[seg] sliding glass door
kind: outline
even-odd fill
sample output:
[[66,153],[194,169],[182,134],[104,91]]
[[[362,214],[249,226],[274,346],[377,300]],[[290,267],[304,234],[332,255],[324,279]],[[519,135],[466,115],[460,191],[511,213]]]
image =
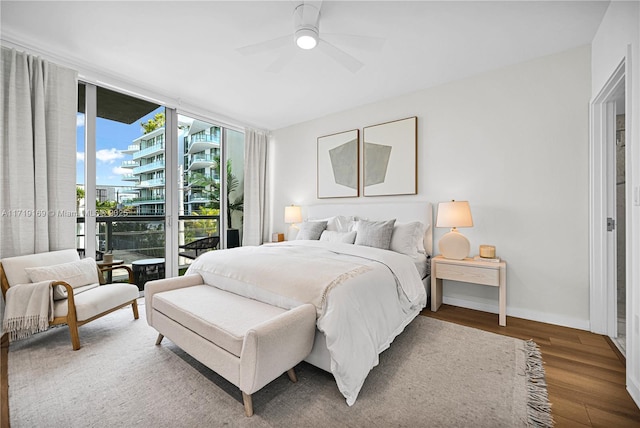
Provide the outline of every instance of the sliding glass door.
[[[165,248],[165,109],[159,105],[93,85],[81,84],[79,88],[77,193],[79,201],[78,232],[78,251],[94,258],[99,262],[121,264],[132,267],[140,290],[146,280],[164,278]],[[126,279],[126,270],[115,274],[115,280]],[[92,247],[91,253],[85,251]]]
[[[105,263],[104,257],[132,268],[142,290],[145,281],[184,273],[191,262],[203,252],[238,246],[242,243],[244,164],[244,133],[239,130],[230,129],[205,120],[195,118],[144,100],[90,84],[80,83],[77,122],[77,246],[79,253]],[[114,275],[114,280],[125,280],[124,275]]]

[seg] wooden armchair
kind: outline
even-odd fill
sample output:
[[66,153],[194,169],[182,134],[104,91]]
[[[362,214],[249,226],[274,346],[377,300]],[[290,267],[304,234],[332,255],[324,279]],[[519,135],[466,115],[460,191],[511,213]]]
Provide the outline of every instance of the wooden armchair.
[[198,257],[201,253],[217,248],[219,244],[220,238],[219,236],[212,236],[195,240],[187,244],[181,245],[180,244],[179,248],[186,251],[179,252],[179,256],[185,257],[190,259],[194,259]]
[[127,305],[132,305],[134,319],[139,319],[137,303],[139,292],[138,287],[133,282],[133,273],[129,267],[117,266],[101,269],[127,269],[129,274],[129,284],[121,283],[100,285],[98,267],[92,259],[80,259],[76,249],[71,249],[0,259],[0,283],[3,298],[7,304],[7,293],[11,287],[46,280],[52,280],[50,286],[54,288],[53,318],[49,325],[68,324],[73,349],[77,351],[80,347],[78,327]]

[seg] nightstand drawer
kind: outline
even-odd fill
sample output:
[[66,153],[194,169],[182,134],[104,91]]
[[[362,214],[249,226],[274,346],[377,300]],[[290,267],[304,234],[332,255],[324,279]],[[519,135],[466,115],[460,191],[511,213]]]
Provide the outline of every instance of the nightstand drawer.
[[476,267],[465,265],[456,265],[439,262],[436,267],[436,272],[437,278],[451,280],[476,283],[482,285],[499,286],[499,269]]

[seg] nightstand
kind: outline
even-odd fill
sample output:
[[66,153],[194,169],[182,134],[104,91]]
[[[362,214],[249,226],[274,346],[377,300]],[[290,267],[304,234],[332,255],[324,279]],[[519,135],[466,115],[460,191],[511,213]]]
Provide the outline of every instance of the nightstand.
[[470,258],[462,260],[447,259],[442,256],[437,256],[431,259],[431,311],[436,312],[442,303],[443,279],[490,286],[499,287],[499,326],[506,326],[506,263],[503,259],[499,262],[475,260]]

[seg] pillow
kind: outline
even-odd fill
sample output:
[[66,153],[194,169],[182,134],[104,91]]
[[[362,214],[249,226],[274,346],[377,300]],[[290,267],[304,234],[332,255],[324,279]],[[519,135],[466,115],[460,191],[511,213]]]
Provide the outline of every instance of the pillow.
[[[428,222],[427,224],[423,224],[423,229],[420,238],[418,242],[418,252],[423,254],[427,254],[427,251],[425,247],[424,239],[424,235],[429,229],[430,225]],[[429,250],[432,251],[432,249]]]
[[320,237],[320,241],[330,242],[337,243],[342,243],[353,244],[355,240],[356,236],[356,231],[347,232],[343,232],[324,230]]
[[356,234],[355,244],[360,245],[380,248],[389,250],[395,221],[395,219],[385,221],[375,221],[361,220],[357,221],[356,226],[357,236]]
[[327,231],[348,232],[354,229],[355,218],[352,216],[343,216],[339,215],[326,218],[318,219],[309,219],[309,221],[327,221],[327,225],[326,229]]
[[299,231],[296,237],[296,240],[318,240],[325,229],[327,225],[327,221],[306,221],[300,224]]
[[413,257],[417,257],[419,250],[423,250],[424,246],[423,244],[424,226],[421,222],[402,223],[395,223],[390,244],[390,250]]
[[339,216],[335,216],[328,222],[327,229],[329,231],[345,232],[349,232],[353,230],[354,224],[354,217]]
[[[100,282],[99,281],[96,263],[93,258],[87,258],[77,261],[54,265],[39,267],[25,268],[27,275],[32,283],[44,281],[65,281],[74,289],[83,286]],[[67,299],[67,293],[65,287],[60,285],[54,288],[54,300]]]

